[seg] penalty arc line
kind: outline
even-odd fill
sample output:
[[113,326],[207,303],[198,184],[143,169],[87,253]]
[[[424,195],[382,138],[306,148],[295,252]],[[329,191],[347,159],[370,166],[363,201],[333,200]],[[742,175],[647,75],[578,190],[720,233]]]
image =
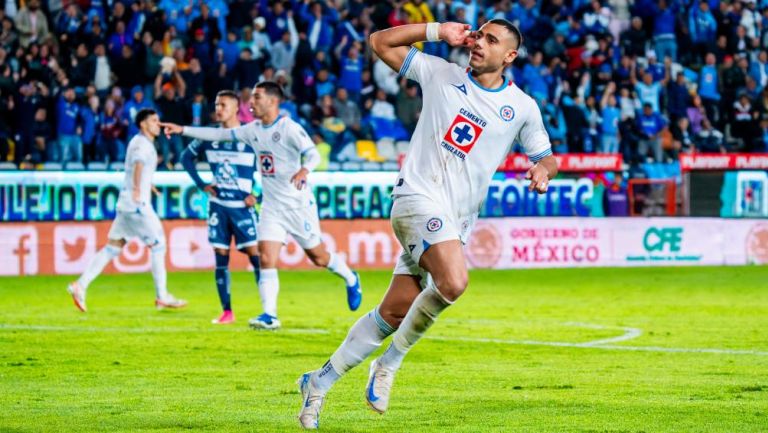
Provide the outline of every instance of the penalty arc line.
[[487,338],[459,337],[429,336],[428,339],[443,341],[454,342],[487,343],[514,345],[563,347],[590,349],[610,350],[619,351],[638,351],[651,352],[674,353],[709,353],[714,354],[768,356],[768,352],[762,351],[731,349],[709,348],[683,348],[648,346],[630,346],[608,345],[599,345],[589,344],[594,342],[583,343],[555,342],[528,340],[511,340]]

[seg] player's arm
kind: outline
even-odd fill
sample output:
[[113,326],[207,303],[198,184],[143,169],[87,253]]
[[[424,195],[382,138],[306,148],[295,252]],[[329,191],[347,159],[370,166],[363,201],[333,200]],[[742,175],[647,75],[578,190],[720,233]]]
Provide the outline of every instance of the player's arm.
[[555,157],[551,154],[544,157],[534,164],[534,165],[526,174],[526,178],[531,180],[529,187],[530,191],[536,190],[537,192],[542,193],[546,192],[549,181],[557,175],[558,171],[557,161]]
[[213,196],[216,196],[216,192],[212,184],[206,184],[199,175],[195,162],[197,155],[197,151],[202,143],[198,140],[195,140],[182,152],[180,161],[184,169],[189,175],[198,188]]
[[546,193],[549,183],[549,181],[557,175],[558,171],[557,161],[552,154],[551,145],[549,138],[543,123],[541,113],[536,103],[531,100],[530,102],[531,106],[524,124],[519,133],[518,138],[529,158],[534,164],[526,173],[526,179],[530,179],[529,190],[541,193]]
[[445,23],[411,24],[395,27],[375,32],[370,37],[370,45],[373,51],[389,66],[396,71],[401,71],[412,45],[419,42],[442,40],[453,46],[458,46],[462,45],[471,46],[474,42],[469,24],[449,22]]
[[307,176],[318,166],[322,159],[315,145],[301,126],[297,124],[292,127],[286,138],[291,146],[295,147],[300,153],[302,160],[302,165],[298,172],[292,176],[291,181],[297,189],[303,189],[307,183]]
[[141,198],[141,176],[143,168],[143,162],[138,161],[134,163],[133,169],[132,184],[133,182],[132,191],[132,198],[135,204],[141,204],[140,200]]
[[248,143],[247,124],[236,128],[200,127],[183,126],[167,122],[161,122],[160,125],[164,130],[166,135],[178,134],[195,139],[205,141],[218,141],[222,142],[241,141]]

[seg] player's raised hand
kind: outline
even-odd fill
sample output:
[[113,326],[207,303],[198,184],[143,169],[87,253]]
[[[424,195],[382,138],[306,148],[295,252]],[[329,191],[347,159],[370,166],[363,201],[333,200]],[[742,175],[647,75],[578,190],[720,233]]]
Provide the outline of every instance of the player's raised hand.
[[438,35],[439,35],[440,39],[452,46],[464,46],[471,47],[475,42],[475,32],[471,32],[471,26],[468,24],[453,22],[440,23]]
[[529,187],[529,191],[535,191],[541,194],[545,193],[547,191],[549,182],[549,178],[547,169],[541,165],[536,164],[528,170],[525,177],[526,179],[531,180]]
[[215,197],[217,196],[217,193],[215,189],[215,184],[211,183],[213,184],[209,184],[204,187],[203,190],[205,192],[210,196]]
[[302,167],[291,179],[291,183],[299,190],[301,190],[306,187],[308,170]]
[[173,134],[181,134],[183,131],[183,127],[179,125],[173,123],[167,122],[160,122],[160,126],[164,129],[164,132],[167,137],[169,137]]

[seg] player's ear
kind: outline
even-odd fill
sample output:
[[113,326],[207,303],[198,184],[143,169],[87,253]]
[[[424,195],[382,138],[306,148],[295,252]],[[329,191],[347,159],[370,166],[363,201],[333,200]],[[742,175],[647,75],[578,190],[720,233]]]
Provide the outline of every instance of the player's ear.
[[512,64],[516,58],[519,52],[515,49],[508,49],[506,53],[504,59],[504,66],[508,66]]

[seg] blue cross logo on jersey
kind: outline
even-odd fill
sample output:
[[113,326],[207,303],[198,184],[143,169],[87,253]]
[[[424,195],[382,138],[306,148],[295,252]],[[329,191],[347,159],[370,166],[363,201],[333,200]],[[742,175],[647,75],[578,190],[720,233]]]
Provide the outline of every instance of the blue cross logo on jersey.
[[454,120],[443,138],[444,141],[450,145],[457,151],[466,156],[476,143],[483,130],[481,126],[475,124],[463,115],[459,114]]
[[464,122],[460,122],[454,126],[452,133],[452,137],[457,144],[462,145],[473,140],[473,130],[470,124]]
[[274,159],[272,154],[265,154],[263,153],[259,155],[259,159],[261,168],[261,173],[264,175],[275,175]]

